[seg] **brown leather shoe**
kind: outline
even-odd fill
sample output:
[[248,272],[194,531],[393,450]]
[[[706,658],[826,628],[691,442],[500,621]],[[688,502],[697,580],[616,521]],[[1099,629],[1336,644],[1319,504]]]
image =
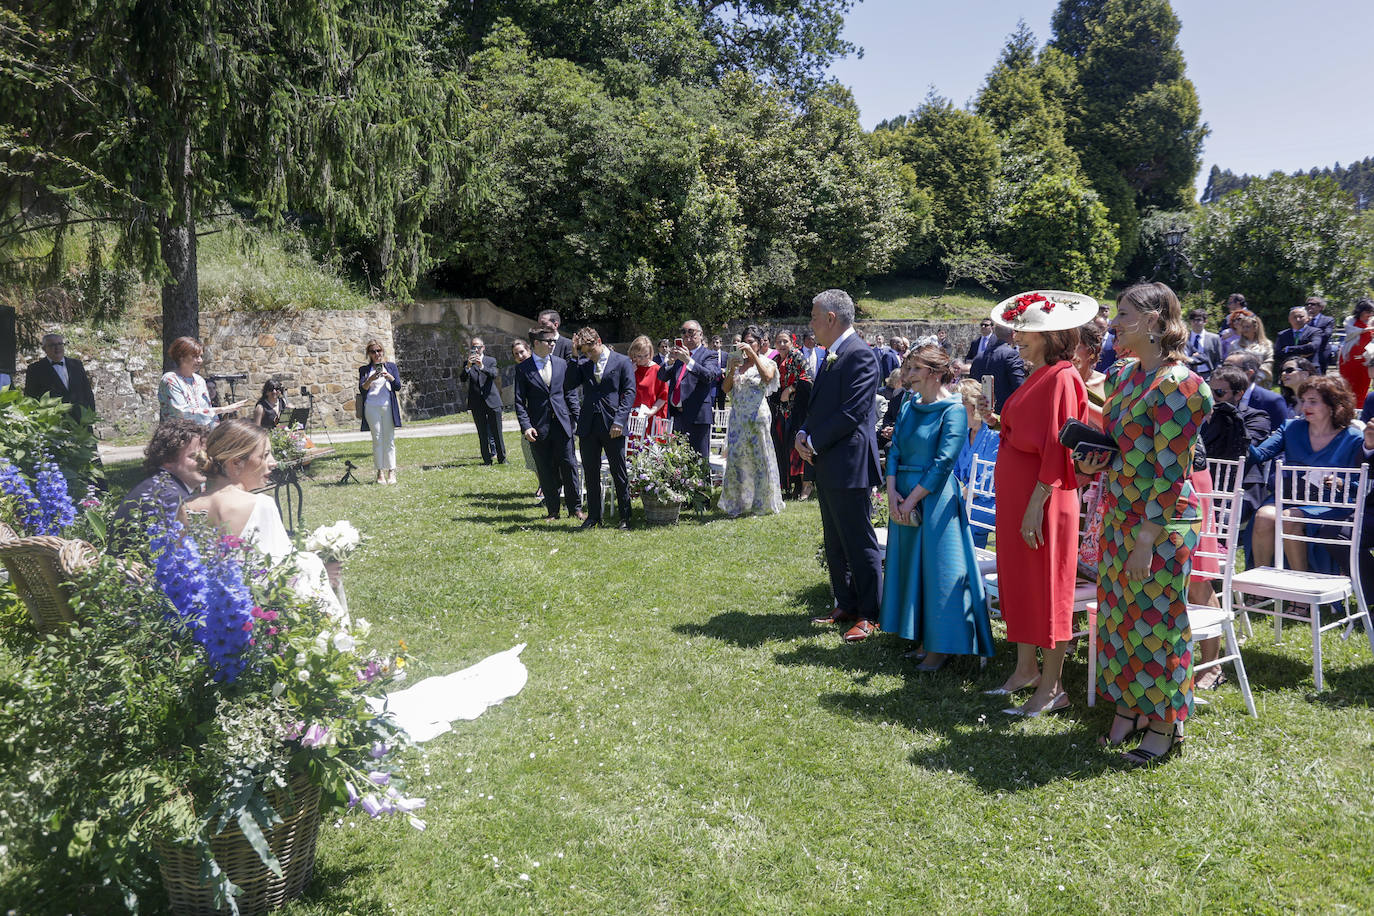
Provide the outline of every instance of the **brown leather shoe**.
[[859,619],[856,615],[836,608],[831,614],[811,618],[811,622],[815,624],[842,624],[847,626],[852,624]]
[[843,638],[846,643],[854,643],[861,642],[873,635],[878,631],[877,625],[870,620],[862,619],[857,622],[852,628],[845,632]]

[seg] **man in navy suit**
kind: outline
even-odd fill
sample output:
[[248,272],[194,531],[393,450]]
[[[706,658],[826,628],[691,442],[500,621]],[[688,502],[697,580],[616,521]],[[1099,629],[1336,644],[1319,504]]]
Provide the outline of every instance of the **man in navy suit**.
[[1011,330],[999,325],[994,329],[995,341],[973,360],[969,373],[970,378],[980,382],[985,375],[993,376],[994,412],[1000,413],[1006,400],[1020,387],[1026,378],[1025,366],[1016,347],[1011,344]]
[[581,493],[576,479],[572,437],[578,417],[578,405],[570,387],[566,386],[567,363],[553,354],[557,333],[542,326],[530,329],[529,336],[533,355],[518,366],[515,375],[515,409],[524,438],[530,442],[550,521],[559,518],[560,486],[564,503],[574,517],[585,520],[586,516],[581,510]]
[[479,438],[479,446],[484,465],[492,465],[493,455],[503,465],[506,461],[506,451],[502,428],[502,404],[500,375],[495,358],[486,354],[485,345],[481,338],[472,338],[468,358],[460,375],[467,384],[467,406],[471,410]]
[[1326,374],[1332,356],[1330,341],[1336,330],[1334,318],[1324,312],[1327,302],[1323,297],[1313,295],[1307,298],[1305,305],[1309,316],[1309,325],[1320,338],[1317,362],[1319,366],[1321,374]]
[[699,323],[693,320],[683,321],[680,332],[684,346],[670,348],[668,362],[658,370],[658,378],[668,383],[670,415],[674,418],[674,431],[683,433],[696,451],[704,457],[708,456],[715,388],[721,384],[723,376],[716,352],[705,346],[703,331]]
[[[1298,306],[1290,309],[1289,316],[1290,327],[1280,332],[1274,344],[1273,369],[1270,377],[1276,381],[1280,380],[1280,369],[1285,361],[1299,357],[1306,358],[1315,364],[1321,364],[1321,353],[1325,348],[1325,343],[1319,330],[1311,326],[1308,312],[1306,306]],[[1325,373],[1325,366],[1321,365],[1320,372]]]
[[1208,379],[1213,371],[1221,364],[1221,341],[1218,335],[1205,329],[1207,314],[1206,309],[1194,308],[1188,313],[1189,333],[1185,343],[1185,348],[1192,369],[1204,379]]
[[876,394],[881,380],[877,356],[854,331],[854,302],[843,290],[829,289],[814,298],[810,326],[827,353],[814,384],[805,425],[797,432],[795,446],[803,459],[814,465],[826,560],[836,607],[832,613],[813,620],[851,625],[844,635],[845,642],[860,642],[876,632],[882,579],[882,565],[872,520],[871,489],[882,482],[876,435]]
[[95,402],[92,387],[81,360],[65,356],[65,341],[61,334],[46,334],[41,341],[45,357],[27,365],[24,389],[25,396],[37,399],[47,393],[74,407],[95,410]]
[[600,472],[603,452],[615,490],[621,530],[628,530],[631,513],[626,460],[626,441],[625,432],[636,395],[635,373],[631,359],[605,347],[596,329],[582,328],[573,337],[574,350],[581,358],[569,365],[565,382],[569,386],[581,385],[581,403],[577,431],[587,487],[587,518],[580,528],[587,529],[601,524],[603,507]]
[[965,358],[970,364],[995,344],[997,339],[995,335],[993,322],[985,317],[979,324],[980,336],[971,341]]
[[1239,402],[1243,406],[1257,408],[1269,415],[1272,431],[1281,428],[1289,417],[1287,405],[1282,395],[1254,383],[1260,368],[1260,361],[1258,356],[1248,351],[1236,350],[1227,356],[1223,362],[1240,368],[1246,375],[1250,385]]
[[878,359],[881,379],[885,381],[888,376],[900,365],[900,356],[890,347],[886,345],[882,333],[875,336],[875,343],[873,349]]

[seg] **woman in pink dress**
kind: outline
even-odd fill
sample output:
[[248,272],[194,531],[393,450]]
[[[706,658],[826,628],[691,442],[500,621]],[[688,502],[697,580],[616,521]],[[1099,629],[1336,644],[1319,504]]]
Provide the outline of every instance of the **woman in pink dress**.
[[[1081,339],[1077,328],[1097,315],[1097,303],[1089,297],[1058,291],[1035,291],[1006,300],[993,310],[992,320],[1014,331],[1013,339],[1027,365],[1028,378],[1006,401],[1001,416],[1001,441],[995,468],[996,516],[996,555],[1001,609],[1009,640],[1018,644],[1016,669],[992,695],[1008,695],[1033,687],[1035,692],[1021,705],[1004,710],[1011,715],[1034,716],[1067,708],[1070,702],[1062,684],[1062,664],[1072,633],[1072,620],[1078,552],[1080,510],[1076,476],[1069,450],[1058,442],[1059,431],[1068,420],[1086,418],[1088,402],[1085,386],[1071,359]],[[1043,666],[1037,662],[1037,647],[1043,655]]]

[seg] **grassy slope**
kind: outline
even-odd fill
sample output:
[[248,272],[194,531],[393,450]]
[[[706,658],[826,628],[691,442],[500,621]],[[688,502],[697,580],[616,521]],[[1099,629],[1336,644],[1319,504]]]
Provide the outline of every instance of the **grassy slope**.
[[991,310],[1003,297],[978,288],[947,289],[938,281],[886,277],[871,279],[855,301],[862,319],[901,321],[908,320],[947,320],[953,322],[975,322],[987,316]]
[[[1095,743],[1111,712],[1084,706],[1086,668],[1081,650],[1066,668],[1075,706],[1067,715],[1018,722],[999,713],[1003,702],[979,694],[1005,677],[1012,655],[1004,642],[986,672],[965,661],[933,676],[913,673],[890,636],[852,648],[806,620],[827,603],[828,590],[814,559],[820,524],[815,504],[789,504],[780,518],[684,522],[673,529],[574,533],[568,522],[546,526],[519,457],[505,467],[478,466],[474,437],[399,442],[402,486],[335,486],[341,461],[326,462],[306,491],[310,526],[348,517],[372,537],[348,568],[348,591],[354,612],[373,620],[379,642],[403,639],[439,673],[448,673],[523,641],[531,681],[521,694],[415,752],[416,793],[429,797],[428,831],[351,815],[324,829],[312,890],[282,914],[483,913],[844,913],[1321,912],[1374,907],[1368,844],[1371,816],[1374,665],[1363,639],[1327,642],[1328,692],[1314,697],[1306,638],[1293,630],[1277,648],[1266,625],[1245,648],[1262,718],[1249,719],[1232,684],[1212,694],[1191,728],[1187,755],[1156,771],[1120,773]],[[339,450],[366,466],[364,443]]]

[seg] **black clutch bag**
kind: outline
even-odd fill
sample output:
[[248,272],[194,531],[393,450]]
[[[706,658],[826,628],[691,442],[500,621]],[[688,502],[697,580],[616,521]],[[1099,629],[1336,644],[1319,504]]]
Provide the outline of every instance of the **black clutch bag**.
[[1084,460],[1089,453],[1104,452],[1117,453],[1119,449],[1115,441],[1103,432],[1092,426],[1076,419],[1069,419],[1058,433],[1058,441],[1071,451],[1075,460]]

